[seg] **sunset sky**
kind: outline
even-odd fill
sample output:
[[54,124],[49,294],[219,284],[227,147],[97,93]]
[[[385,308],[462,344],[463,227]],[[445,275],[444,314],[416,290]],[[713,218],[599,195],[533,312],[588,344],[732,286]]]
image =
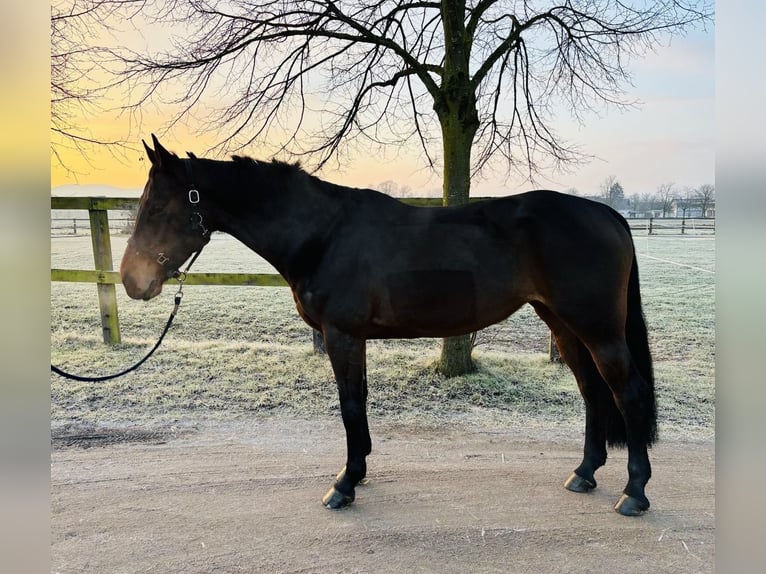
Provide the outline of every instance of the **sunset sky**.
[[[583,195],[596,194],[607,176],[615,175],[627,194],[654,192],[661,183],[674,182],[679,190],[714,182],[714,33],[711,26],[707,31],[695,30],[629,65],[635,85],[628,86],[627,97],[641,102],[637,109],[627,111],[607,110],[600,115],[590,114],[584,126],[571,121],[563,108],[555,130],[565,138],[596,158],[565,173],[543,173],[534,184],[517,177],[488,173],[472,182],[472,195],[502,195],[542,187],[562,190],[575,188]],[[188,151],[203,154],[213,142],[211,135],[199,133],[199,127],[191,123],[163,133],[162,127],[167,118],[150,109],[142,110],[140,118],[108,111],[76,119],[95,136],[105,139],[127,139],[132,148],[115,154],[104,148],[90,148],[85,158],[77,152],[61,149],[67,169],[51,158],[51,186],[96,184],[128,189],[142,189],[149,165],[143,160],[142,138],[148,140],[154,131],[168,149],[181,153]],[[358,154],[342,165],[327,167],[317,175],[336,183],[361,187],[375,185],[387,180],[412,187],[415,195],[441,195],[441,176],[424,168],[422,157],[405,149],[387,149],[383,155],[368,156]],[[245,153],[257,158],[269,157],[257,148],[250,148]],[[108,102],[103,107],[116,107],[120,102]]]

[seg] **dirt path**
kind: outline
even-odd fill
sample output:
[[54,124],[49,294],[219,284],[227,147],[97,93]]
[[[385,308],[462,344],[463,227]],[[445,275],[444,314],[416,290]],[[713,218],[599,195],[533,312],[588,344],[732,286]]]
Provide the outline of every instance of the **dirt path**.
[[506,431],[477,428],[422,428],[374,422],[374,452],[368,460],[370,483],[357,489],[357,502],[339,513],[326,510],[318,503],[344,459],[344,440],[339,420],[306,421],[272,417],[250,423],[174,433],[102,432],[86,435],[55,432],[51,460],[52,516],[52,572],[68,573],[179,573],[288,572],[453,573],[484,572],[541,573],[687,573],[714,572],[714,444],[662,442],[651,451],[654,476],[647,490],[653,508],[641,518],[624,518],[612,510],[626,479],[626,452],[616,451],[598,475],[599,488],[587,496],[567,492],[560,484],[579,462],[580,440],[552,441],[521,439],[518,429]]

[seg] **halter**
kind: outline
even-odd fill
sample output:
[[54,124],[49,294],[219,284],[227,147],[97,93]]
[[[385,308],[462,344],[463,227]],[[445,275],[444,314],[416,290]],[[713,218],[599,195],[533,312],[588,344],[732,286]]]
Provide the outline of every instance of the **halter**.
[[[198,210],[194,210],[190,219],[192,224],[192,228],[200,228],[202,237],[209,241],[209,231],[203,222],[202,214]],[[180,271],[177,267],[171,274],[171,277],[176,278],[183,282],[191,266],[200,254],[201,248],[194,252],[192,258],[184,271]],[[197,206],[200,200],[199,191],[192,185],[188,193],[188,197],[190,204]],[[159,252],[156,261],[164,267],[171,259],[166,257],[163,252]]]
[[[200,195],[194,183],[191,160],[184,161],[184,163],[187,173],[191,182],[187,197],[190,204],[195,207],[200,203]],[[205,244],[210,240],[210,231],[204,224],[203,216],[199,210],[195,208],[190,218],[190,222],[193,229],[199,228],[202,236],[206,240]],[[164,267],[169,267],[168,264],[171,260],[163,251],[153,254],[149,254],[138,248],[132,236],[128,241],[128,245],[132,247],[137,253],[141,253],[151,258]],[[191,266],[199,255],[202,248],[194,252],[192,258],[184,271],[180,271],[177,267],[169,272],[168,276],[174,278],[178,279],[183,282]]]

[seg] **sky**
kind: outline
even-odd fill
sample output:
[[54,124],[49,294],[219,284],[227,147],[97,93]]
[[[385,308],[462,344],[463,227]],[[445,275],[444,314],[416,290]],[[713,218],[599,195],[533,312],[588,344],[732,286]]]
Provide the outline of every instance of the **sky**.
[[[567,110],[562,109],[553,129],[594,158],[583,165],[574,166],[563,173],[543,172],[533,183],[515,175],[486,173],[472,180],[471,196],[504,195],[539,188],[563,190],[576,189],[581,195],[595,195],[606,178],[615,176],[627,194],[654,193],[660,184],[674,182],[679,192],[714,182],[715,153],[714,136],[714,30],[710,25],[706,31],[694,30],[640,59],[634,59],[628,67],[633,77],[633,85],[626,86],[626,98],[639,102],[635,108],[625,111],[614,109],[588,114],[583,124],[572,121]],[[103,148],[91,148],[85,158],[75,153],[65,153],[66,170],[51,158],[51,186],[94,185],[140,190],[144,185],[148,168],[140,141],[159,131],[165,119],[147,108],[142,114],[140,125],[126,114],[103,113],[82,118],[92,132],[106,138],[128,138],[133,149],[115,154]],[[409,186],[415,195],[441,196],[441,175],[424,168],[422,156],[400,149],[389,149],[371,157],[360,153],[341,165],[323,169],[319,177],[345,185],[367,188],[391,179],[400,186]],[[200,154],[210,146],[213,139],[195,131],[196,125],[178,126],[160,138],[164,146],[179,153],[190,151]],[[253,148],[244,152],[257,158],[265,156]]]

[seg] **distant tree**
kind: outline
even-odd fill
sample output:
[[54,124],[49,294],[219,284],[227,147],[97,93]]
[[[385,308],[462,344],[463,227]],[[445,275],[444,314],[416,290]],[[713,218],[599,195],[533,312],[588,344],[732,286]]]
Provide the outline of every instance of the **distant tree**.
[[674,199],[673,182],[669,182],[658,185],[656,195],[658,203],[661,207],[662,211],[662,218],[667,217],[671,214],[672,204]]
[[371,186],[372,188],[377,190],[390,196],[400,198],[413,197],[413,193],[412,189],[408,184],[400,185],[392,180],[387,180],[375,185]]
[[705,217],[709,208],[714,200],[715,196],[715,187],[711,184],[703,184],[695,192],[697,198],[700,204],[702,216]]
[[685,187],[681,193],[675,199],[677,206],[681,211],[681,215],[684,219],[690,211],[697,205],[695,194],[695,190],[689,187]]
[[632,193],[628,198],[630,207],[634,213],[634,214],[638,212],[641,206],[641,199],[639,193]]
[[625,196],[623,186],[617,181],[611,188],[609,192],[609,202],[613,207],[617,207],[621,204]]
[[387,180],[380,183],[375,186],[377,190],[388,195],[394,196],[397,188],[397,184],[392,180]]
[[624,198],[624,190],[622,186],[613,174],[605,179],[601,186],[601,196],[607,204],[613,207],[619,207]]

